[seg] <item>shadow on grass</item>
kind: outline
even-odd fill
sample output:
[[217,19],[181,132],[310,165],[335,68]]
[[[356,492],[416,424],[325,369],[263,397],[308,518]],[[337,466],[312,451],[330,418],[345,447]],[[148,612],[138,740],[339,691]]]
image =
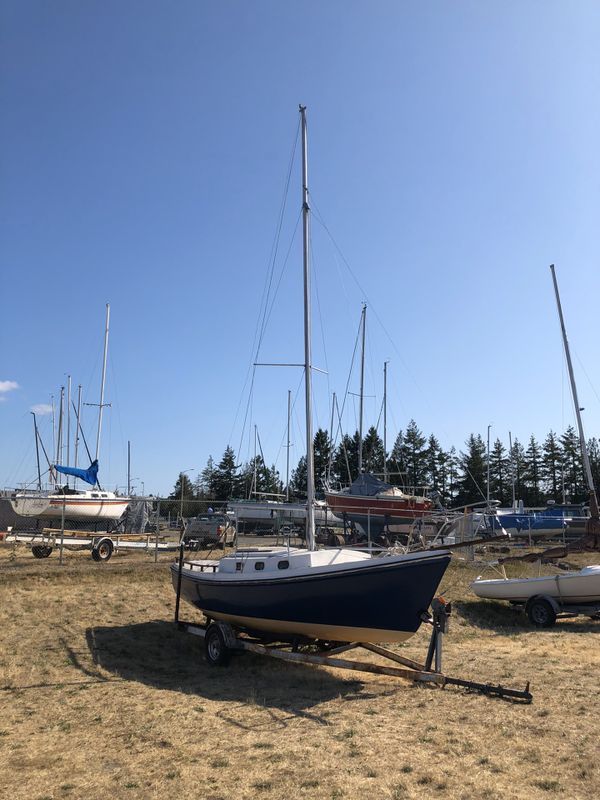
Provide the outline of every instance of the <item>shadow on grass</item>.
[[591,619],[583,616],[557,620],[556,625],[549,628],[538,628],[531,623],[522,608],[505,603],[486,600],[467,600],[453,602],[454,609],[473,626],[481,629],[492,630],[501,635],[513,635],[517,633],[522,633],[574,632],[581,633],[600,632],[600,621]]
[[95,664],[105,670],[123,679],[140,682],[155,688],[172,690],[216,701],[236,702],[281,710],[295,716],[308,717],[323,724],[328,724],[324,718],[307,713],[307,709],[333,699],[350,695],[356,697],[363,685],[360,681],[340,679],[324,670],[310,665],[282,663],[269,658],[248,653],[235,653],[228,667],[211,667],[205,662],[203,640],[178,630],[173,622],[159,620],[144,623],[110,627],[97,627],[86,629],[86,639]]

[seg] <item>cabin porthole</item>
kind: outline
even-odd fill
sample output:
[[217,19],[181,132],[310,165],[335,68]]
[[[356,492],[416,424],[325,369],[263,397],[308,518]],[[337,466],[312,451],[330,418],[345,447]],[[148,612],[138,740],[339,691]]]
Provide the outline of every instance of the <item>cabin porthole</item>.
[[257,561],[254,566],[255,570],[259,571],[264,569],[265,564],[264,561]]
[[289,567],[289,561],[287,560],[282,560],[278,562],[278,569],[281,570],[288,569]]

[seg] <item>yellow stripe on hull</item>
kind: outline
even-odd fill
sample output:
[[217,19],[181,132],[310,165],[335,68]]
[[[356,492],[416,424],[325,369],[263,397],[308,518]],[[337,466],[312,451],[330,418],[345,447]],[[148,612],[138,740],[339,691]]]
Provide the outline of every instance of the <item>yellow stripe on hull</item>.
[[207,612],[210,617],[227,622],[234,626],[243,627],[263,632],[305,636],[311,638],[329,641],[379,643],[401,643],[413,636],[415,632],[344,626],[334,626],[322,624],[263,619],[233,615],[217,612]]

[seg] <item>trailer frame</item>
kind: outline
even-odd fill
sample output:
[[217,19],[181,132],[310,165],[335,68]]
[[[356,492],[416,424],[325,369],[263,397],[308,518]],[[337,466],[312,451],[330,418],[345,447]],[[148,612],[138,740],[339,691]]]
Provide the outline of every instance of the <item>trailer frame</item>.
[[[180,546],[174,620],[178,630],[203,638],[205,647],[205,656],[208,664],[215,667],[224,666],[228,663],[232,654],[245,651],[267,656],[283,661],[333,667],[405,679],[418,684],[424,684],[440,688],[450,685],[458,686],[490,696],[531,703],[533,698],[528,681],[523,690],[445,675],[442,670],[443,636],[448,633],[452,605],[439,596],[431,602],[431,612],[423,612],[421,621],[433,627],[424,664],[402,656],[396,652],[372,643],[358,642],[326,642],[298,636],[289,639],[281,638],[262,632],[237,629],[228,623],[214,619],[205,613],[206,623],[192,623],[180,619],[181,584],[184,561],[183,547]],[[366,650],[401,666],[393,666],[337,657],[341,654],[356,649]]]
[[30,546],[33,556],[40,559],[49,557],[54,549],[63,550],[90,550],[92,559],[97,562],[107,562],[114,552],[121,550],[136,550],[148,553],[156,552],[173,552],[179,548],[179,542],[170,543],[157,541],[156,533],[101,533],[77,530],[65,530],[50,528],[43,528],[42,530],[13,532],[10,528],[4,538],[7,543],[22,543]]

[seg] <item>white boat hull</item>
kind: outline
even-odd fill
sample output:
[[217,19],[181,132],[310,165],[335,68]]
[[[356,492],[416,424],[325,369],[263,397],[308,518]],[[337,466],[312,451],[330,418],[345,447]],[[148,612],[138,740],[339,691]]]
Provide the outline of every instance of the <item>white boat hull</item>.
[[547,595],[562,603],[572,604],[600,602],[600,565],[585,567],[578,572],[571,572],[550,576],[532,577],[532,578],[477,580],[471,584],[472,591],[481,598],[506,600],[513,602],[526,602],[529,598],[539,595]]
[[49,495],[45,496],[25,495],[18,495],[10,501],[13,509],[18,515],[28,517],[41,517],[57,519],[62,519],[64,506],[64,519],[101,520],[118,520],[124,513],[130,501],[129,497],[118,497],[111,493],[105,493],[107,497],[92,497],[94,493],[86,492],[79,495]]

